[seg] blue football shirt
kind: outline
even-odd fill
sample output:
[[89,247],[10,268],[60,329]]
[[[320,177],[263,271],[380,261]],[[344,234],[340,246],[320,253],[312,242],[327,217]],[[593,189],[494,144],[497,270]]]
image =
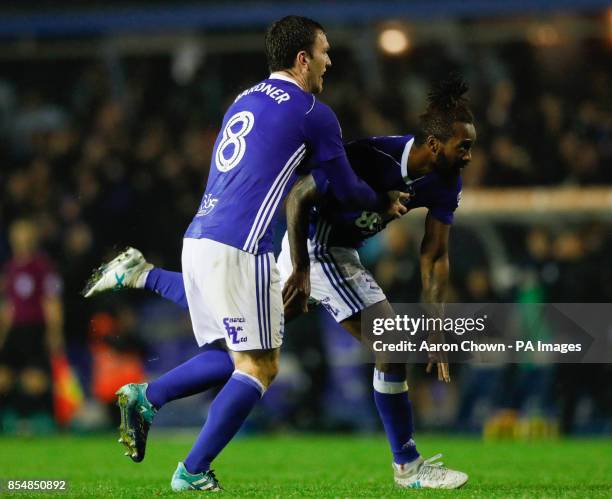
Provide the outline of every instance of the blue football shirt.
[[[452,224],[455,210],[458,206],[462,185],[460,175],[455,177],[446,177],[434,172],[415,179],[410,178],[408,172],[408,157],[415,138],[411,135],[375,137],[350,142],[345,145],[347,156],[353,170],[377,192],[396,190],[411,193],[410,201],[405,204],[409,210],[425,206],[435,218],[445,224]],[[366,239],[383,230],[387,224],[377,212],[348,210],[340,204],[330,191],[324,174],[320,169],[312,172],[317,184],[317,189],[325,195],[313,210],[310,217],[309,237],[316,242],[329,246],[360,247]]]
[[210,171],[204,195],[198,210],[185,234],[186,238],[208,238],[254,254],[258,254],[272,251],[272,226],[283,198],[296,180],[296,169],[307,157],[318,164],[345,155],[338,121],[332,110],[309,93],[304,91],[291,79],[282,75],[274,75],[241,93],[227,111],[213,149]]

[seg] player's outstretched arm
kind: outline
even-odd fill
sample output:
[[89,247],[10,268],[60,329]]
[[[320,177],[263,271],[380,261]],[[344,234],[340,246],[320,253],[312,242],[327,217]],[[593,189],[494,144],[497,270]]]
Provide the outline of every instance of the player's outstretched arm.
[[403,203],[408,201],[409,194],[398,191],[391,191],[384,193],[379,193],[375,191],[364,181],[357,176],[346,158],[339,157],[333,160],[322,163],[321,167],[329,181],[329,189],[340,202],[348,208],[372,211],[382,213],[391,220],[400,217],[408,211]]
[[[445,224],[438,220],[429,212],[425,222],[425,232],[421,246],[420,259],[420,265],[422,285],[422,298],[425,303],[433,305],[433,313],[441,317],[443,313],[443,306],[447,293],[449,278],[449,268],[448,245],[450,229],[450,225]],[[427,367],[427,372],[430,372],[433,363],[437,364],[439,380],[449,382],[450,378],[449,368],[446,356],[442,351],[430,355],[431,360]],[[435,342],[441,341],[443,338],[430,338]]]
[[348,160],[342,139],[341,130],[338,120],[332,110],[326,105],[315,100],[311,109],[306,115],[304,121],[304,133],[305,139],[313,154],[313,162],[317,165],[317,169],[321,169],[329,181],[329,188],[340,203],[351,209],[384,212],[391,204],[389,197],[384,193],[377,193],[365,182],[358,177],[352,168]]
[[[310,262],[307,245],[309,218],[310,209],[320,197],[323,186],[317,189],[317,184],[312,175],[306,175],[297,181],[287,197],[286,206],[287,229],[293,270],[286,283],[282,293],[285,310],[291,315],[307,312],[307,305],[310,292],[310,281],[309,277],[310,267]],[[326,180],[322,175],[317,174],[320,183],[325,184]]]
[[383,212],[387,210],[392,203],[392,201],[386,193],[377,193],[365,182],[356,175],[349,163],[345,155],[320,163],[319,166],[324,172],[329,181],[329,188],[340,203],[348,208],[378,212]]
[[448,245],[450,229],[450,225],[441,222],[428,213],[425,222],[425,231],[421,246],[420,255],[420,262],[422,285],[422,294],[424,303],[437,304],[442,304],[445,300],[448,287],[449,277],[449,268]]

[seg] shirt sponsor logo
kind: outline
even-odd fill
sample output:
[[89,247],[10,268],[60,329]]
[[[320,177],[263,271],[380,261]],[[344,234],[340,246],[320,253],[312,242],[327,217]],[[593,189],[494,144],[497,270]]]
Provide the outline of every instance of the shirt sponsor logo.
[[366,211],[363,211],[360,216],[356,219],[354,223],[360,230],[362,234],[369,235],[374,234],[378,232],[383,228],[381,216],[378,213]]
[[209,214],[215,207],[218,201],[218,198],[213,198],[212,194],[205,194],[201,204],[195,216],[204,216]]

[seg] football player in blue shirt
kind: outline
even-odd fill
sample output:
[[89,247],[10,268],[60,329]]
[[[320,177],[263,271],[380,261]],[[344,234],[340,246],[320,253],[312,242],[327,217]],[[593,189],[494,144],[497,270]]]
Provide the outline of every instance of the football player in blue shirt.
[[[438,84],[429,96],[429,106],[421,118],[421,131],[415,136],[376,137],[348,143],[345,148],[353,170],[379,193],[395,189],[407,191],[411,197],[405,204],[408,209],[426,207],[428,211],[421,253],[421,267],[424,301],[442,304],[448,281],[448,243],[449,231],[461,191],[460,171],[471,160],[471,148],[476,138],[472,115],[463,96],[468,88],[459,78],[453,77]],[[382,215],[376,212],[347,209],[334,194],[324,173],[316,169],[295,185],[287,200],[288,230],[279,259],[285,309],[288,319],[306,310],[309,297],[321,303],[340,324],[354,336],[361,340],[360,320],[363,309],[379,317],[394,317],[390,305],[370,274],[361,264],[356,250],[365,240],[384,228],[395,215]],[[374,398],[394,456],[393,467],[396,484],[405,487],[455,488],[467,482],[467,475],[444,467],[420,457],[413,439],[412,411],[403,364],[390,364],[379,361],[374,370]],[[137,250],[131,248],[103,267],[91,279],[86,289],[88,297],[116,286],[112,275],[122,274],[121,286],[150,289],[186,308],[188,304],[181,274],[151,267]],[[197,370],[200,382],[191,385],[182,377],[166,375],[148,386],[147,396],[157,408],[169,401],[204,390],[229,378],[233,369],[229,355],[222,348],[201,352],[199,362],[191,361],[183,368]],[[438,378],[449,382],[448,364],[438,357]]]
[[[210,468],[212,462],[233,437],[277,374],[284,324],[280,278],[272,250],[272,228],[283,200],[297,178],[296,170],[308,156],[325,173],[330,189],[344,205],[366,208],[398,216],[407,210],[400,202],[408,196],[398,191],[378,193],[355,175],[347,160],[337,119],[330,108],[316,99],[314,94],[322,92],[324,74],[331,64],[325,31],[318,23],[304,17],[288,16],[273,24],[266,33],[266,52],[271,76],[241,93],[226,112],[213,149],[211,167],[201,204],[184,236],[182,255],[183,280],[194,333],[199,347],[223,340],[231,352],[234,370],[212,403],[205,424],[185,460],[179,463],[171,482],[172,490],[219,490],[219,483]],[[117,392],[121,414],[120,439],[133,460],[139,462],[144,456],[146,433],[157,408],[155,392],[178,380],[185,384],[202,382],[192,369],[177,368],[148,387],[128,383]]]
[[[476,139],[473,116],[463,96],[468,86],[455,75],[437,84],[429,95],[429,105],[421,120],[421,129],[417,136],[381,137],[358,141],[345,145],[353,169],[376,190],[401,189],[411,194],[410,200],[406,204],[408,210],[424,206],[428,209],[420,258],[423,300],[440,314],[446,295],[449,277],[448,247],[450,228],[461,195],[461,170],[471,161],[471,149]],[[315,170],[296,184],[287,200],[288,229],[279,258],[279,265],[284,286],[283,294],[287,318],[306,310],[308,298],[318,301],[352,335],[361,340],[361,315],[364,310],[368,317],[394,318],[395,314],[385,296],[370,274],[362,265],[356,250],[364,240],[382,230],[391,219],[371,211],[349,210],[341,206],[333,196],[326,195],[327,181],[323,173]],[[374,398],[394,456],[393,467],[395,482],[402,487],[459,488],[469,479],[465,473],[438,466],[434,458],[424,461],[417,451],[413,438],[412,409],[408,394],[405,365],[388,363],[382,359],[376,362],[373,382]],[[440,380],[451,381],[445,356],[433,355],[427,371],[436,363]]]

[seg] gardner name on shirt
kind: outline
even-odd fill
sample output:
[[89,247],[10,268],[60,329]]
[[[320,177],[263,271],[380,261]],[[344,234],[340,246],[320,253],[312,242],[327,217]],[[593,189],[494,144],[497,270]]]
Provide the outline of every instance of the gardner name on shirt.
[[241,98],[253,92],[260,92],[264,93],[274,100],[279,104],[290,100],[290,95],[285,91],[274,86],[269,83],[261,82],[238,95],[234,102],[235,103]]

